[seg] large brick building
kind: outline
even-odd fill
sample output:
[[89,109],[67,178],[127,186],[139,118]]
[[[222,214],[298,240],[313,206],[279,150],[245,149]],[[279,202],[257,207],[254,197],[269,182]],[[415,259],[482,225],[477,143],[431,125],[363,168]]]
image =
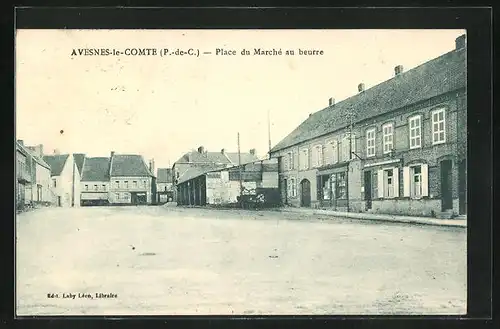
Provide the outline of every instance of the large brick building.
[[466,214],[467,173],[466,169],[467,137],[466,118],[466,40],[464,35],[456,39],[456,49],[404,73],[402,66],[396,66],[394,77],[367,90],[362,83],[358,87],[359,93],[337,104],[331,99],[328,107],[313,114],[272,149],[271,156],[280,158],[280,183],[283,203],[298,206],[331,208],[350,211],[431,216]]

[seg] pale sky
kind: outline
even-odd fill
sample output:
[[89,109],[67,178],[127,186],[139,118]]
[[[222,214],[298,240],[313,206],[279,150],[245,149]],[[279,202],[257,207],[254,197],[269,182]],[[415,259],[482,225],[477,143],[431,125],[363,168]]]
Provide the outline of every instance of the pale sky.
[[[156,168],[169,166],[186,152],[203,145],[208,151],[237,151],[237,135],[239,131],[242,152],[254,147],[261,158],[268,150],[267,113],[271,114],[271,139],[273,147],[312,113],[325,108],[331,96],[338,102],[357,93],[357,85],[363,81],[367,89],[394,76],[394,66],[403,65],[405,71],[454,49],[456,37],[466,32],[462,30],[17,30],[16,40],[16,138],[24,140],[25,145],[43,144],[46,154],[57,148],[63,153],[85,153],[89,156],[107,156],[111,152],[143,155],[146,160],[154,158]],[[72,50],[81,48],[109,48],[123,51],[127,48],[184,49],[194,48],[213,53],[199,57],[181,56],[71,56]],[[241,49],[249,49],[253,54],[253,48],[296,50],[295,56],[241,56]],[[301,56],[296,53],[298,48],[323,50],[323,56]],[[215,48],[235,49],[237,56],[215,56]]]

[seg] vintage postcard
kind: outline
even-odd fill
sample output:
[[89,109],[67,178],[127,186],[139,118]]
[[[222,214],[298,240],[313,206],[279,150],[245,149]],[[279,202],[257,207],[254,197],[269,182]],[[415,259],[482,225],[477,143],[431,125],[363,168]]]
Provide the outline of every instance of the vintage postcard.
[[466,315],[467,305],[467,34],[464,30],[53,30],[18,29],[15,36],[16,146],[16,315],[411,315]]

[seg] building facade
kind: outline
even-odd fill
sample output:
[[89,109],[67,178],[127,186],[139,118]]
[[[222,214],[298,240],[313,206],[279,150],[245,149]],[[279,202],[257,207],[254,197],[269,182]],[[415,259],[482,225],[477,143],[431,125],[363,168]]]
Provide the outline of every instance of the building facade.
[[153,195],[156,193],[154,183],[155,178],[149,167],[146,164],[142,156],[138,155],[124,155],[111,152],[109,171],[109,203],[119,205],[138,205],[151,204],[154,199]]
[[110,184],[109,175],[110,157],[87,157],[84,161],[81,180],[81,206],[105,205],[109,205],[109,198]]
[[16,143],[16,209],[21,210],[25,208],[27,204],[31,203],[31,186],[32,182],[31,173],[31,163],[28,152],[22,147],[22,142],[18,141]]
[[283,140],[271,150],[271,156],[280,159],[280,187],[282,203],[294,206],[332,208],[337,210],[423,216],[449,217],[466,213],[467,170],[466,165],[467,144],[466,111],[466,44],[465,35],[456,39],[456,49],[406,72],[399,66],[395,67],[394,77],[367,90],[363,84],[358,85],[358,94],[337,104],[331,98],[328,107],[312,115]]
[[227,152],[224,148],[219,152],[207,152],[204,147],[200,146],[197,150],[186,153],[173,164],[172,169],[174,188],[174,199],[180,202],[178,193],[179,191],[178,184],[182,181],[186,181],[186,179],[204,172],[237,166],[237,165],[251,163],[259,160],[254,149],[252,149],[248,152]]
[[173,178],[172,169],[168,168],[158,168],[157,173],[157,199],[159,203],[164,203],[173,201],[174,195],[173,188],[174,190],[173,182]]
[[48,163],[51,169],[51,191],[54,196],[56,205],[62,207],[80,207],[80,183],[81,179],[79,171],[72,154],[60,154],[56,149],[53,155],[44,155],[43,160]]

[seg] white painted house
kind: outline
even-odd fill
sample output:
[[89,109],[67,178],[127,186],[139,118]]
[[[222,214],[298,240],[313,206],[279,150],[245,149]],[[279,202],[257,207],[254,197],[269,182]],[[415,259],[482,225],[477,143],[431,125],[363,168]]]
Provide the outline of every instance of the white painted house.
[[75,159],[75,155],[71,154],[59,154],[56,150],[53,155],[46,155],[42,158],[51,166],[51,189],[55,197],[55,205],[63,207],[80,207],[80,172]]

